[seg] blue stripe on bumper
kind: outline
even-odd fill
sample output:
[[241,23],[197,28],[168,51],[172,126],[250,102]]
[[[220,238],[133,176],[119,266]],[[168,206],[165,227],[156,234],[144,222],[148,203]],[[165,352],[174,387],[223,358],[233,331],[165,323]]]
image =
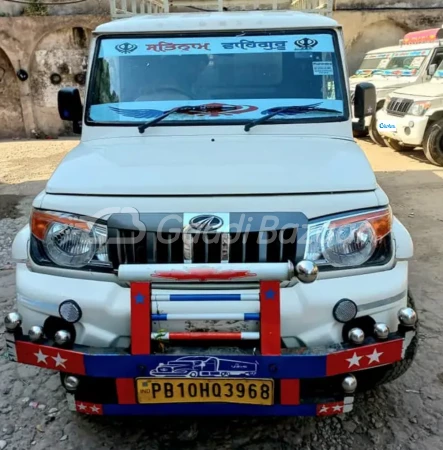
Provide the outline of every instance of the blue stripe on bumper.
[[241,301],[241,294],[170,294],[170,301]]
[[[231,377],[245,377],[244,372],[255,372],[248,378],[317,378],[326,376],[326,355],[295,355],[273,356],[261,356],[243,355],[239,356],[229,355],[216,355],[221,359],[226,359],[238,363],[239,370],[228,368],[236,373],[231,373]],[[141,355],[128,355],[84,354],[85,373],[90,376],[120,378],[135,378],[143,376],[169,377],[173,378],[187,376],[178,372],[172,372],[162,373],[157,371],[152,376],[150,372],[157,368],[161,363],[166,364],[170,361],[175,361],[178,356],[170,355],[151,355],[147,356]],[[254,369],[243,369],[244,364],[254,364]]]
[[103,411],[104,415],[187,415],[201,416],[203,410],[205,415],[211,415],[219,416],[228,415],[276,416],[315,416],[317,405],[313,404],[308,404],[291,406],[281,405],[265,406],[247,405],[216,403],[206,403],[203,405],[201,403],[189,404],[157,404],[149,405],[143,404],[129,405],[107,404],[103,405]]

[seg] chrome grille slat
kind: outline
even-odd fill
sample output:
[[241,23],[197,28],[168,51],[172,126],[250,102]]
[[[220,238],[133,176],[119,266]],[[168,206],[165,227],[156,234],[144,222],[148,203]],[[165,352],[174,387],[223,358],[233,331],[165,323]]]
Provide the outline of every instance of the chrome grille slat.
[[269,229],[269,225],[264,224],[260,231],[260,213],[250,219],[252,226],[248,223],[241,226],[238,231],[234,231],[238,222],[232,222],[220,230],[198,231],[175,226],[154,227],[150,218],[146,219],[146,231],[134,230],[133,225],[134,221],[124,221],[117,216],[114,226],[108,227],[109,232],[113,239],[108,244],[108,252],[113,265],[116,269],[121,264],[172,264],[253,263],[277,263],[291,261],[296,262],[304,248],[297,248],[297,238],[289,243],[285,237],[295,232],[295,237],[300,223],[291,216],[276,226],[276,230]]
[[[156,263],[157,243],[156,234],[154,233],[147,233],[146,239],[148,240],[147,245],[148,251],[147,260],[148,263]],[[149,251],[150,248],[151,251]]]
[[205,255],[204,260],[205,258],[205,263],[208,263],[209,261],[209,247],[208,236],[206,235],[201,235],[200,238],[203,239],[204,245],[204,251]]
[[172,239],[173,239],[170,235],[168,241],[167,247],[168,245],[168,262],[171,263],[172,261]]
[[241,236],[242,242],[242,258],[241,262],[245,263],[246,261],[246,247],[248,234],[246,233]]
[[283,261],[284,249],[284,244],[283,246],[284,238],[284,230],[280,230],[278,233],[278,238],[280,243],[279,250],[279,258],[282,262]]
[[258,236],[259,256],[259,262],[266,262],[267,260],[267,250],[268,232],[264,231],[260,232],[259,232]]
[[222,233],[221,238],[221,253],[220,258],[222,263],[227,263],[229,262],[229,258],[230,252],[229,253],[230,247],[230,234],[228,233]]
[[387,112],[392,115],[399,116],[405,116],[413,103],[413,100],[399,98],[393,97],[390,101],[387,106]]

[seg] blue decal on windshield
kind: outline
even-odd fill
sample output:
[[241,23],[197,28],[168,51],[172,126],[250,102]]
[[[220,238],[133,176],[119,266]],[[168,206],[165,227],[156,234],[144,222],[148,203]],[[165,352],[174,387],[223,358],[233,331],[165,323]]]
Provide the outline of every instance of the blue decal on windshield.
[[317,40],[305,37],[305,38],[297,40],[293,43],[300,49],[305,50],[310,50],[317,46],[318,42]]
[[[182,110],[176,114],[182,115],[195,116],[208,116],[212,117],[236,115],[256,111],[259,107],[247,105],[230,105],[219,103],[212,103],[210,104],[189,106],[187,110]],[[150,109],[126,109],[110,106],[109,108],[113,111],[122,116],[139,119],[148,119],[158,117],[167,112],[165,111]]]
[[134,44],[131,44],[127,42],[115,46],[115,49],[121,53],[126,54],[132,53],[134,51],[138,48],[138,46]]
[[100,47],[100,57],[150,56],[173,55],[197,55],[246,53],[299,52],[313,51],[320,52],[335,52],[332,34],[315,34],[307,36],[300,35],[262,36],[254,36],[204,37],[168,38],[167,40],[156,38],[134,38],[129,41],[125,39],[107,39],[102,41]]
[[159,117],[160,115],[164,114],[164,111],[149,109],[123,109],[111,106],[109,108],[120,115],[127,117],[133,118],[146,119]]
[[246,50],[250,48],[261,48],[265,50],[276,50],[285,51],[286,47],[287,41],[265,41],[263,42],[249,41],[245,39],[240,40],[242,41],[236,42],[221,43],[224,49],[228,49],[241,48],[242,50]]
[[192,49],[205,50],[210,51],[210,43],[175,43],[169,42],[161,41],[154,44],[145,44],[147,51],[162,52],[168,52],[177,50],[181,51],[188,52]]

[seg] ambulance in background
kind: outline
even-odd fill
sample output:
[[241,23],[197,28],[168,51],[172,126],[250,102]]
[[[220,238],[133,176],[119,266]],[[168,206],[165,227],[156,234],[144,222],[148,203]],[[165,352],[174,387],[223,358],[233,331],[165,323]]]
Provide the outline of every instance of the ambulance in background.
[[[377,97],[377,112],[383,108],[388,94],[400,88],[414,84],[424,83],[430,80],[443,59],[443,27],[441,28],[431,29],[408,33],[399,45],[373,50],[367,53],[360,67],[350,79],[351,98],[353,98],[355,86],[363,81],[371,83],[376,87]],[[374,116],[366,118],[365,123],[361,123],[359,127],[354,124],[354,137],[362,137],[368,134],[374,142],[382,146],[387,145],[377,129],[375,116],[376,110]],[[358,120],[354,118],[354,122]]]

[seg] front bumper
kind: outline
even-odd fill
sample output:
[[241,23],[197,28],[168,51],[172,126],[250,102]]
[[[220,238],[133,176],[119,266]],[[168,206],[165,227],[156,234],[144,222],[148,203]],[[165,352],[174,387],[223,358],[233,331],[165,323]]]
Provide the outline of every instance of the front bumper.
[[[308,416],[340,414],[352,410],[353,392],[345,393],[341,385],[346,375],[354,374],[356,378],[371,369],[396,363],[404,358],[405,352],[415,333],[414,329],[401,326],[384,341],[367,338],[363,344],[358,346],[347,344],[318,348],[284,349],[281,355],[269,356],[254,354],[223,354],[197,353],[197,357],[204,355],[221,361],[228,360],[243,367],[253,365],[254,371],[246,380],[272,379],[275,383],[274,406],[260,406],[244,404],[212,403],[140,404],[137,399],[136,378],[160,379],[151,375],[159,373],[158,368],[185,356],[192,358],[192,354],[184,355],[159,354],[145,355],[131,355],[129,351],[105,348],[93,348],[76,345],[69,349],[59,347],[47,339],[34,344],[19,330],[6,335],[9,360],[75,375],[79,381],[77,391],[67,394],[70,409],[80,413],[102,415],[160,415],[165,414],[190,415],[279,415]],[[193,379],[246,379],[245,377],[229,373],[205,376],[204,372]]]
[[[251,333],[195,332],[166,333],[160,339],[197,340],[243,339],[252,334],[254,340],[259,340],[258,351],[255,347],[237,348],[221,347],[214,348],[172,347],[165,352],[165,346],[157,341],[158,333],[152,331],[152,319],[158,315],[151,311],[151,303],[157,300],[149,282],[131,283],[130,348],[97,348],[66,342],[67,348],[43,337],[42,333],[27,336],[23,333],[21,316],[14,312],[6,317],[8,355],[10,360],[62,372],[75,379],[68,395],[68,403],[71,409],[85,414],[110,415],[164,414],[291,415],[311,416],[340,414],[351,410],[359,375],[379,367],[391,365],[403,359],[415,333],[412,322],[406,322],[416,314],[409,308],[410,318],[399,315],[400,322],[395,333],[378,335],[374,332],[358,345],[348,343],[317,347],[281,348],[280,281],[261,281],[259,293],[259,312],[260,331]],[[170,379],[173,374],[183,386],[183,380],[192,380],[195,391],[201,382],[222,389],[222,381],[239,380],[243,387],[266,380],[273,380],[272,401],[269,405],[246,404],[237,398],[232,402],[224,398],[217,402],[212,396],[207,402],[202,392],[196,404],[187,398],[171,404],[164,398],[157,402],[140,400],[136,387],[138,378],[143,378],[147,386],[161,385],[157,380]],[[218,293],[212,301],[220,301]]]
[[377,128],[380,134],[384,137],[390,138],[396,141],[398,141],[406,145],[416,146],[420,146],[422,145],[426,129],[430,117],[425,116],[417,117],[419,116],[406,115],[403,117],[394,116],[389,114],[384,110],[380,110],[377,114],[377,124],[384,122],[395,123],[396,127],[395,131]]
[[[354,300],[358,308],[357,318],[368,315],[378,322],[386,323],[392,331],[397,328],[397,311],[407,303],[408,261],[397,261],[394,267],[388,270],[327,279],[318,279],[312,284],[301,283],[280,290],[281,314],[281,335],[286,347],[299,346],[301,342],[310,347],[341,341],[343,325],[333,320],[332,311],[337,302],[344,297]],[[91,347],[128,347],[130,337],[130,289],[115,281],[101,281],[49,275],[33,272],[24,264],[18,264],[16,273],[17,297],[17,308],[23,319],[23,329],[27,332],[34,325],[42,326],[49,315],[58,317],[58,306],[66,299],[74,299],[83,311],[82,320],[76,324],[76,343]],[[218,314],[255,314],[259,312],[259,301],[222,301],[218,302],[198,301],[163,301],[155,304],[159,313],[167,314],[200,313],[204,312]],[[152,330],[162,329],[171,332],[202,329],[224,331],[258,331],[258,322],[250,321],[245,323],[221,321],[174,320],[170,321],[154,321]],[[154,285],[153,293],[158,295],[179,294],[210,294],[215,291],[210,289],[156,289]],[[247,295],[258,293],[257,289],[222,289],[218,293]]]

